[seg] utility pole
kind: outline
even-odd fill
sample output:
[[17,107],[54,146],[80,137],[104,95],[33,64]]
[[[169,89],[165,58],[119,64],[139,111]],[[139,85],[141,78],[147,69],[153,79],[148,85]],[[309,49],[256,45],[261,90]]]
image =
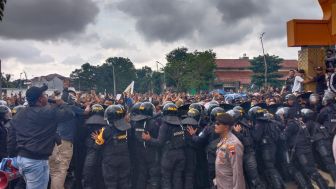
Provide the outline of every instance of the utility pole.
[[114,93],[114,97],[116,97],[116,89],[115,76],[115,71],[114,66],[112,63],[113,73],[113,79]]
[[[165,91],[166,87],[166,79],[165,72],[163,69],[164,77],[164,87],[163,87]],[[156,61],[158,67],[158,63],[159,64],[164,68],[164,65],[158,61]]]
[[264,73],[265,83],[264,86],[266,91],[267,85],[267,78],[268,68],[266,58],[264,47],[263,40],[263,38],[265,34],[265,32],[263,32],[260,37],[261,45],[262,45],[262,49],[263,53],[264,61],[265,72]]

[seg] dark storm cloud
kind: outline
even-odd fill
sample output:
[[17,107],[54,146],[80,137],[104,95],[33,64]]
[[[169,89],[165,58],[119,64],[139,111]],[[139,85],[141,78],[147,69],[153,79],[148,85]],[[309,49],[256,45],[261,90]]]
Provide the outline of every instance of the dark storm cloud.
[[136,20],[136,28],[147,40],[152,41],[159,40],[169,42],[177,40],[192,34],[192,32],[196,29],[198,20],[202,19],[201,18],[201,13],[194,10],[190,3],[186,1],[174,0],[125,0],[118,4],[118,8],[127,14],[134,17]]
[[200,42],[208,46],[212,45],[216,46],[241,40],[253,30],[253,26],[249,23],[244,22],[244,19],[254,18],[266,14],[269,9],[267,0],[211,0],[207,1],[199,0],[124,0],[117,5],[118,9],[131,16],[136,20],[136,29],[144,36],[147,41],[152,41],[175,42],[179,40],[186,40],[196,42]]
[[269,11],[269,0],[216,0],[215,3],[216,7],[222,15],[224,22],[229,23],[234,23],[243,19],[249,18],[257,16],[261,16],[267,14]]
[[322,12],[319,6],[318,2],[302,0],[290,1],[286,1],[270,0],[272,11],[268,14],[263,17],[261,21],[262,25],[261,30],[266,32],[266,37],[269,39],[276,39],[285,38],[287,35],[287,21],[294,19],[322,19]]
[[88,24],[94,22],[99,10],[95,2],[91,0],[10,0],[6,5],[6,10],[3,22],[0,25],[0,36],[5,38],[20,39],[29,39],[44,40],[65,38],[73,36],[73,34],[77,34],[83,32]]

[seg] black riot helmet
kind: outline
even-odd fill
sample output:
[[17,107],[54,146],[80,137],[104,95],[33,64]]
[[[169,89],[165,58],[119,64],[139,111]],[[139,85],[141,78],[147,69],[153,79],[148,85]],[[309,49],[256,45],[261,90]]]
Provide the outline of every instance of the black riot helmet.
[[155,107],[151,102],[144,102],[140,105],[139,110],[141,115],[143,115],[151,117],[154,115]]
[[178,109],[176,105],[172,103],[170,103],[166,104],[163,108],[163,116],[178,116]]
[[171,101],[167,101],[163,103],[162,106],[163,107],[168,104],[175,104]]
[[91,115],[99,115],[103,116],[105,111],[102,105],[98,104],[94,104],[93,106],[92,104],[91,111]]
[[139,109],[142,103],[140,102],[135,103],[133,106],[132,106],[130,110],[131,116],[137,115],[140,114],[140,110]]
[[291,100],[296,101],[297,98],[296,97],[294,94],[287,94],[285,97],[285,99],[286,101]]
[[223,108],[219,107],[214,107],[216,108],[213,108],[210,114],[210,120],[213,124],[216,120],[217,116],[222,115],[226,112],[225,111]]
[[323,97],[322,102],[323,105],[326,106],[330,104],[335,102],[335,95],[334,93],[330,91],[326,91]]
[[126,122],[124,118],[125,118],[126,112],[122,105],[110,105],[105,111],[104,118],[107,122],[109,126],[113,126],[117,128],[119,130],[124,131],[130,128],[131,126],[127,123]]
[[211,113],[213,109],[219,107],[219,104],[213,103],[211,105],[210,103],[207,109],[207,115],[210,116],[211,116]]
[[190,109],[194,109],[198,110],[198,111],[201,115],[203,111],[203,108],[201,104],[197,103],[194,103],[190,105],[189,108]]
[[26,107],[22,105],[17,105],[19,106],[15,106],[12,110],[12,114],[13,116],[20,112],[21,111]]
[[112,121],[122,119],[125,117],[126,113],[123,107],[119,105],[111,105],[107,107],[105,111],[104,116],[105,120],[112,122]]
[[281,107],[283,108],[279,108],[276,112],[275,115],[275,119],[284,123],[288,118],[289,114],[289,109],[291,108],[287,107]]
[[248,118],[251,120],[255,120],[264,116],[265,110],[258,106],[255,106],[251,108],[248,112]]
[[200,120],[201,115],[199,111],[199,110],[192,108],[187,112],[187,117],[189,117],[193,118],[197,121],[199,122]]
[[303,109],[301,109],[300,114],[301,117],[304,122],[312,120],[310,121],[314,121],[316,118],[316,114],[313,110],[305,108]]
[[4,105],[0,105],[0,121],[4,121],[5,123],[11,119],[12,119],[12,114],[10,108]]
[[267,120],[273,120],[274,119],[274,115],[268,112],[265,112],[262,118],[260,119]]
[[227,114],[231,115],[231,117],[235,120],[233,121],[237,122],[241,119],[242,115],[240,111],[236,110],[230,110],[226,112]]
[[320,101],[320,96],[317,94],[314,93],[310,95],[309,98],[309,104],[311,105],[315,105],[319,103]]
[[244,108],[240,106],[236,106],[232,109],[235,111],[236,111],[240,112],[241,116],[243,116],[245,112]]

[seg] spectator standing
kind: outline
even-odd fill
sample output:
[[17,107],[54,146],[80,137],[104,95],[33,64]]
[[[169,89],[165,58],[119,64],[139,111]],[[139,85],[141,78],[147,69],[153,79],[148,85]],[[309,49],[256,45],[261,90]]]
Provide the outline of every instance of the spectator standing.
[[17,144],[16,148],[18,151],[17,163],[21,174],[25,180],[27,185],[27,189],[47,189],[49,178],[49,168],[48,159],[52,152],[57,139],[56,128],[57,130],[57,123],[71,119],[74,115],[67,105],[63,105],[63,100],[56,100],[56,104],[50,105],[47,98],[45,91],[49,88],[45,86],[42,87],[32,87],[27,90],[26,96],[29,106],[18,113],[11,122],[13,130],[12,134],[9,138],[16,138]]

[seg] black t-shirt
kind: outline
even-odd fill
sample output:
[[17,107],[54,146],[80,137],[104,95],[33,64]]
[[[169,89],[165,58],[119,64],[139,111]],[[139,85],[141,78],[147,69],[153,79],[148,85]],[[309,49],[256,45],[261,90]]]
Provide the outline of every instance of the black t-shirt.
[[313,81],[317,82],[316,83],[316,93],[319,94],[323,94],[326,89],[327,89],[327,85],[325,75],[318,75],[314,77]]
[[336,66],[336,62],[334,58],[326,58],[325,61],[325,63],[327,70],[330,69],[334,69]]
[[291,92],[292,90],[292,88],[294,84],[295,77],[288,77],[286,80],[285,84],[286,86],[286,90]]

